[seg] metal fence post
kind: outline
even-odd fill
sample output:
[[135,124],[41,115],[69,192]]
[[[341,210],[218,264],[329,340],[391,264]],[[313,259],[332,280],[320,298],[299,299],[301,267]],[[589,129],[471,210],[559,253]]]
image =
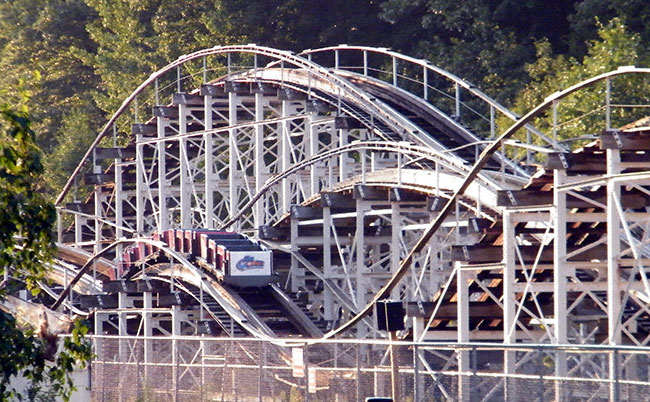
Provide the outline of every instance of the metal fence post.
[[258,391],[259,401],[261,402],[263,398],[262,386],[263,386],[263,377],[264,364],[266,349],[266,345],[264,341],[259,341],[261,344],[259,351],[259,382]]
[[356,389],[356,393],[357,395],[356,400],[359,401],[361,400],[361,378],[360,355],[360,351],[361,345],[359,344],[357,345],[356,346],[356,370],[357,378]]
[[226,360],[227,362],[226,355],[226,347],[225,342],[221,344],[221,345],[223,353],[223,360],[221,374],[216,377],[220,380],[220,387],[221,399],[223,402],[224,396],[224,388],[225,384],[224,380],[226,369]]
[[138,399],[138,400],[143,396],[141,391],[140,376],[140,363],[141,359],[140,358],[136,356],[136,361],[135,380],[136,384],[135,389],[135,394]]
[[397,331],[389,331],[390,346],[389,344],[390,351],[391,371],[391,393],[394,401],[400,400],[400,382],[399,371],[398,350],[398,346],[396,345],[397,339]]
[[543,356],[542,349],[538,349],[537,354],[538,359],[537,363],[537,368],[539,375],[539,401],[542,402],[544,401],[544,391],[543,370],[544,366],[543,365]]
[[308,402],[309,400],[309,365],[308,348],[308,344],[305,344],[303,352],[304,369],[305,375],[304,374],[305,385],[304,402]]
[[470,400],[472,400],[472,391],[474,387],[475,381],[476,383],[477,369],[477,350],[475,346],[472,346],[471,350],[470,363],[471,367],[472,375],[470,383]]
[[414,402],[418,402],[420,399],[420,394],[419,389],[420,385],[419,376],[419,349],[417,344],[415,344],[413,350],[413,355],[414,377]]
[[177,92],[180,93],[182,92],[181,77],[181,67],[182,66],[178,65],[176,71],[177,69]]
[[[103,402],[105,401],[105,389],[106,367],[105,362],[103,356],[102,357],[102,362],[100,363],[101,367],[101,394],[100,392],[101,398],[99,399]],[[104,345],[102,342],[102,346]]]
[[611,378],[610,379],[611,383],[610,394],[610,401],[620,401],[620,395],[619,382],[620,372],[618,350],[614,349],[611,353],[610,365],[612,365],[610,368]]
[[334,367],[335,369],[338,368],[338,343],[334,343],[333,347],[334,349]]
[[179,353],[179,346],[176,342],[174,347],[175,361],[174,382],[174,402],[178,401],[179,387],[179,370],[180,372],[179,363],[180,358]]

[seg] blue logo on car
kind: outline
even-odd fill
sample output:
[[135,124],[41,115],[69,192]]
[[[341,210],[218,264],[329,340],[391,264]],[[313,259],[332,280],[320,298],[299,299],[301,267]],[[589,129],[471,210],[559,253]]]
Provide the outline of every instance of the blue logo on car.
[[264,260],[257,260],[252,256],[249,255],[244,257],[236,263],[236,269],[243,271],[254,269],[264,269]]

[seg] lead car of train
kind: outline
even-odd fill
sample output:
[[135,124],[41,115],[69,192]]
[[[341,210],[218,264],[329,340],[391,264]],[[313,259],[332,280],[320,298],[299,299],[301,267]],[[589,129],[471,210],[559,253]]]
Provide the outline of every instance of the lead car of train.
[[[164,242],[168,247],[183,255],[191,262],[202,267],[212,273],[226,284],[241,288],[252,287],[261,287],[278,281],[278,277],[274,274],[272,252],[260,243],[242,234],[229,232],[205,229],[170,229],[153,235],[153,239]],[[122,255],[122,266],[123,273],[135,269],[137,265],[149,257],[156,258],[162,254],[156,247],[146,243],[137,243],[132,247],[128,248]]]

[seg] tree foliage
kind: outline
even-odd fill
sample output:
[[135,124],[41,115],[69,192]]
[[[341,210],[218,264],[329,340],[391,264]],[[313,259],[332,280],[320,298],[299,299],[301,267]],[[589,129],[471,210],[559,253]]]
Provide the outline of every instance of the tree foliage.
[[30,127],[26,106],[22,105],[17,109],[3,103],[0,107],[0,208],[3,212],[0,216],[0,268],[13,267],[20,270],[20,274],[30,281],[39,280],[43,273],[42,262],[51,258],[53,248],[52,229],[56,216],[54,208],[38,190],[39,179],[44,170],[39,149],[35,144],[35,134]]
[[82,63],[93,70],[100,79],[101,85],[93,95],[99,107],[106,113],[113,113],[124,99],[147,77],[162,66],[184,54],[220,44],[239,42],[243,38],[230,36],[227,31],[228,24],[221,14],[220,1],[194,1],[154,0],[138,1],[86,0],[87,5],[99,16],[85,25],[92,41],[97,46],[96,50],[78,47],[73,48],[73,52]]
[[[92,69],[84,65],[72,51],[73,48],[81,48],[94,53],[98,47],[90,38],[84,26],[97,16],[80,0],[16,0],[8,2],[0,2],[0,69],[3,73],[3,78],[0,82],[0,91],[13,96],[20,96],[15,89],[20,87],[19,82],[26,76],[31,76],[35,70],[38,74],[38,87],[32,87],[33,96],[26,101],[29,107],[38,146],[47,154],[55,150],[63,133],[61,122],[68,120],[70,108],[82,110],[88,121],[100,121],[100,116],[93,100],[93,94],[96,90],[98,83],[97,77]],[[79,136],[92,136],[92,132],[83,132],[80,128],[67,126]],[[62,166],[51,166],[51,170],[61,170]],[[47,184],[53,194],[57,187]]]
[[[615,17],[637,43],[638,61],[646,60],[650,43],[649,2],[642,0],[471,0],[463,2],[448,0],[372,0],[367,2],[298,0],[187,0],[16,0],[0,4],[0,69],[6,73],[0,89],[11,90],[20,77],[35,69],[42,75],[39,88],[29,104],[39,146],[53,156],[46,165],[50,193],[54,195],[63,183],[62,176],[79,157],[79,150],[70,143],[77,137],[81,145],[89,143],[108,116],[114,112],[126,96],[154,71],[182,55],[203,48],[226,44],[251,42],[295,51],[344,43],[387,47],[428,60],[479,86],[487,93],[508,105],[516,105],[521,111],[531,97],[531,85],[550,90],[552,79],[539,79],[539,71],[546,68],[546,76],[575,75],[564,71],[587,57],[598,63],[590,54],[595,51],[593,43],[601,40],[596,17],[605,25]],[[615,59],[611,58],[601,66],[614,66]],[[574,67],[589,72],[589,65]]]
[[[429,61],[481,87],[484,91],[524,114],[550,94],[595,75],[625,65],[646,64],[650,57],[650,2],[644,0],[413,0],[328,1],[310,0],[14,0],[0,2],[0,96],[19,101],[0,105],[0,249],[0,267],[11,266],[22,273],[30,285],[43,275],[42,262],[51,257],[54,211],[44,194],[54,197],[106,119],[132,90],[154,71],[182,55],[203,48],[228,44],[253,42],[295,51],[344,43],[388,47]],[[54,380],[56,393],[68,394],[65,376],[75,358],[83,358],[87,350],[72,338],[60,363],[62,371],[48,371],[42,357],[44,345],[35,335],[20,331],[11,317],[0,315],[0,359],[5,377],[0,383],[0,398],[11,397],[5,379],[26,368],[37,387]],[[561,125],[560,139],[592,134],[602,124],[604,83],[563,101],[558,107]],[[612,82],[614,95],[619,103],[638,103],[637,94],[648,93],[647,82],[639,79]],[[616,109],[612,125],[625,124],[635,116],[624,109]],[[23,77],[35,72],[39,85],[30,87],[31,97],[24,97]],[[550,132],[549,114],[535,122],[543,131]],[[48,155],[44,163],[37,146]],[[502,120],[501,127],[511,124]]]
[[359,1],[335,0],[328,1],[312,0],[253,0],[244,2],[236,0],[225,0],[221,2],[224,16],[229,22],[226,30],[234,37],[241,37],[259,44],[291,50],[297,52],[309,48],[316,48],[344,43],[377,46],[390,46],[392,38],[396,33],[395,27],[380,18],[380,1]]
[[575,1],[557,0],[548,1],[472,0],[463,2],[451,0],[387,0],[382,5],[384,18],[396,25],[409,27],[410,33],[396,46],[400,50],[423,57],[459,76],[474,82],[502,101],[510,100],[525,82],[526,76],[523,65],[534,60],[534,40],[546,38],[553,43],[561,43],[568,29],[568,17]]
[[607,22],[615,18],[619,18],[621,22],[625,24],[629,32],[637,35],[641,44],[646,48],[650,43],[650,26],[649,22],[650,14],[650,2],[643,0],[582,0],[575,5],[575,12],[569,18],[571,25],[570,34],[568,38],[572,55],[576,56],[587,52],[589,40],[597,39],[599,27],[593,22],[597,19],[603,22]]
[[[39,149],[35,143],[35,135],[30,126],[25,103],[26,99],[23,95],[18,106],[5,103],[0,105],[0,208],[3,212],[0,216],[0,274],[9,269],[12,277],[25,281],[28,289],[36,292],[35,282],[43,278],[46,269],[44,264],[51,258],[54,249],[52,230],[56,214],[53,206],[38,189],[39,180],[44,170]],[[33,331],[19,328],[14,317],[0,310],[0,364],[2,371],[0,382],[0,401],[27,398],[34,401],[43,396],[60,396],[67,400],[74,388],[70,375],[76,363],[84,363],[90,356],[90,348],[80,340],[87,329],[79,324],[75,328],[71,338],[65,339],[62,351],[54,358],[51,349],[56,347],[56,341],[47,336],[36,336]],[[30,382],[25,395],[9,387],[11,378],[20,374]],[[7,282],[0,290],[0,299],[5,297]],[[48,364],[47,359],[56,359]]]
[[[537,58],[535,62],[525,65],[530,81],[514,100],[514,110],[522,114],[541,103],[546,96],[571,86],[594,76],[616,69],[621,66],[634,65],[639,62],[642,52],[640,34],[629,33],[621,19],[615,18],[606,24],[598,23],[598,39],[587,42],[587,54],[580,59],[559,54],[555,55],[549,41],[541,41],[536,44]],[[603,81],[566,98],[558,103],[557,110],[558,115],[557,134],[559,140],[567,140],[597,134],[605,125],[605,97],[606,85]],[[642,97],[648,93],[648,83],[641,77],[626,77],[612,80],[611,93],[612,103],[631,105],[648,101]],[[615,108],[612,114],[612,123],[614,127],[626,124],[641,116],[642,111],[629,108]],[[553,129],[552,124],[551,111],[547,110],[534,124],[544,132],[551,133]],[[502,125],[510,123],[502,120]]]
[[[83,342],[83,337],[87,332],[87,327],[77,321],[70,337],[64,338],[63,348],[55,357],[50,353],[56,346],[51,338],[36,336],[32,331],[20,329],[14,317],[0,310],[0,329],[3,335],[0,339],[0,366],[2,373],[0,380],[0,401],[9,401],[26,399],[31,401],[52,400],[59,397],[67,402],[75,388],[70,374],[79,365],[84,366],[91,356],[89,346]],[[28,380],[28,387],[23,391],[11,388],[11,379],[20,376]]]

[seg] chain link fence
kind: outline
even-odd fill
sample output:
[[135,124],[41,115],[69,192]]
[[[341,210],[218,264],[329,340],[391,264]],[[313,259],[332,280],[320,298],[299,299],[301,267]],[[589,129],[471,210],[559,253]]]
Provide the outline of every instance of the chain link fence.
[[91,394],[95,401],[356,401],[375,396],[391,397],[393,391],[392,368],[398,369],[395,381],[399,401],[592,401],[650,401],[649,350],[640,348],[613,348],[592,346],[558,347],[547,345],[520,345],[509,347],[497,344],[480,344],[394,343],[396,366],[391,366],[390,343],[382,341],[332,341],[304,344],[300,340],[268,341],[249,339],[182,337],[160,338],[92,336],[96,355],[91,365]]

